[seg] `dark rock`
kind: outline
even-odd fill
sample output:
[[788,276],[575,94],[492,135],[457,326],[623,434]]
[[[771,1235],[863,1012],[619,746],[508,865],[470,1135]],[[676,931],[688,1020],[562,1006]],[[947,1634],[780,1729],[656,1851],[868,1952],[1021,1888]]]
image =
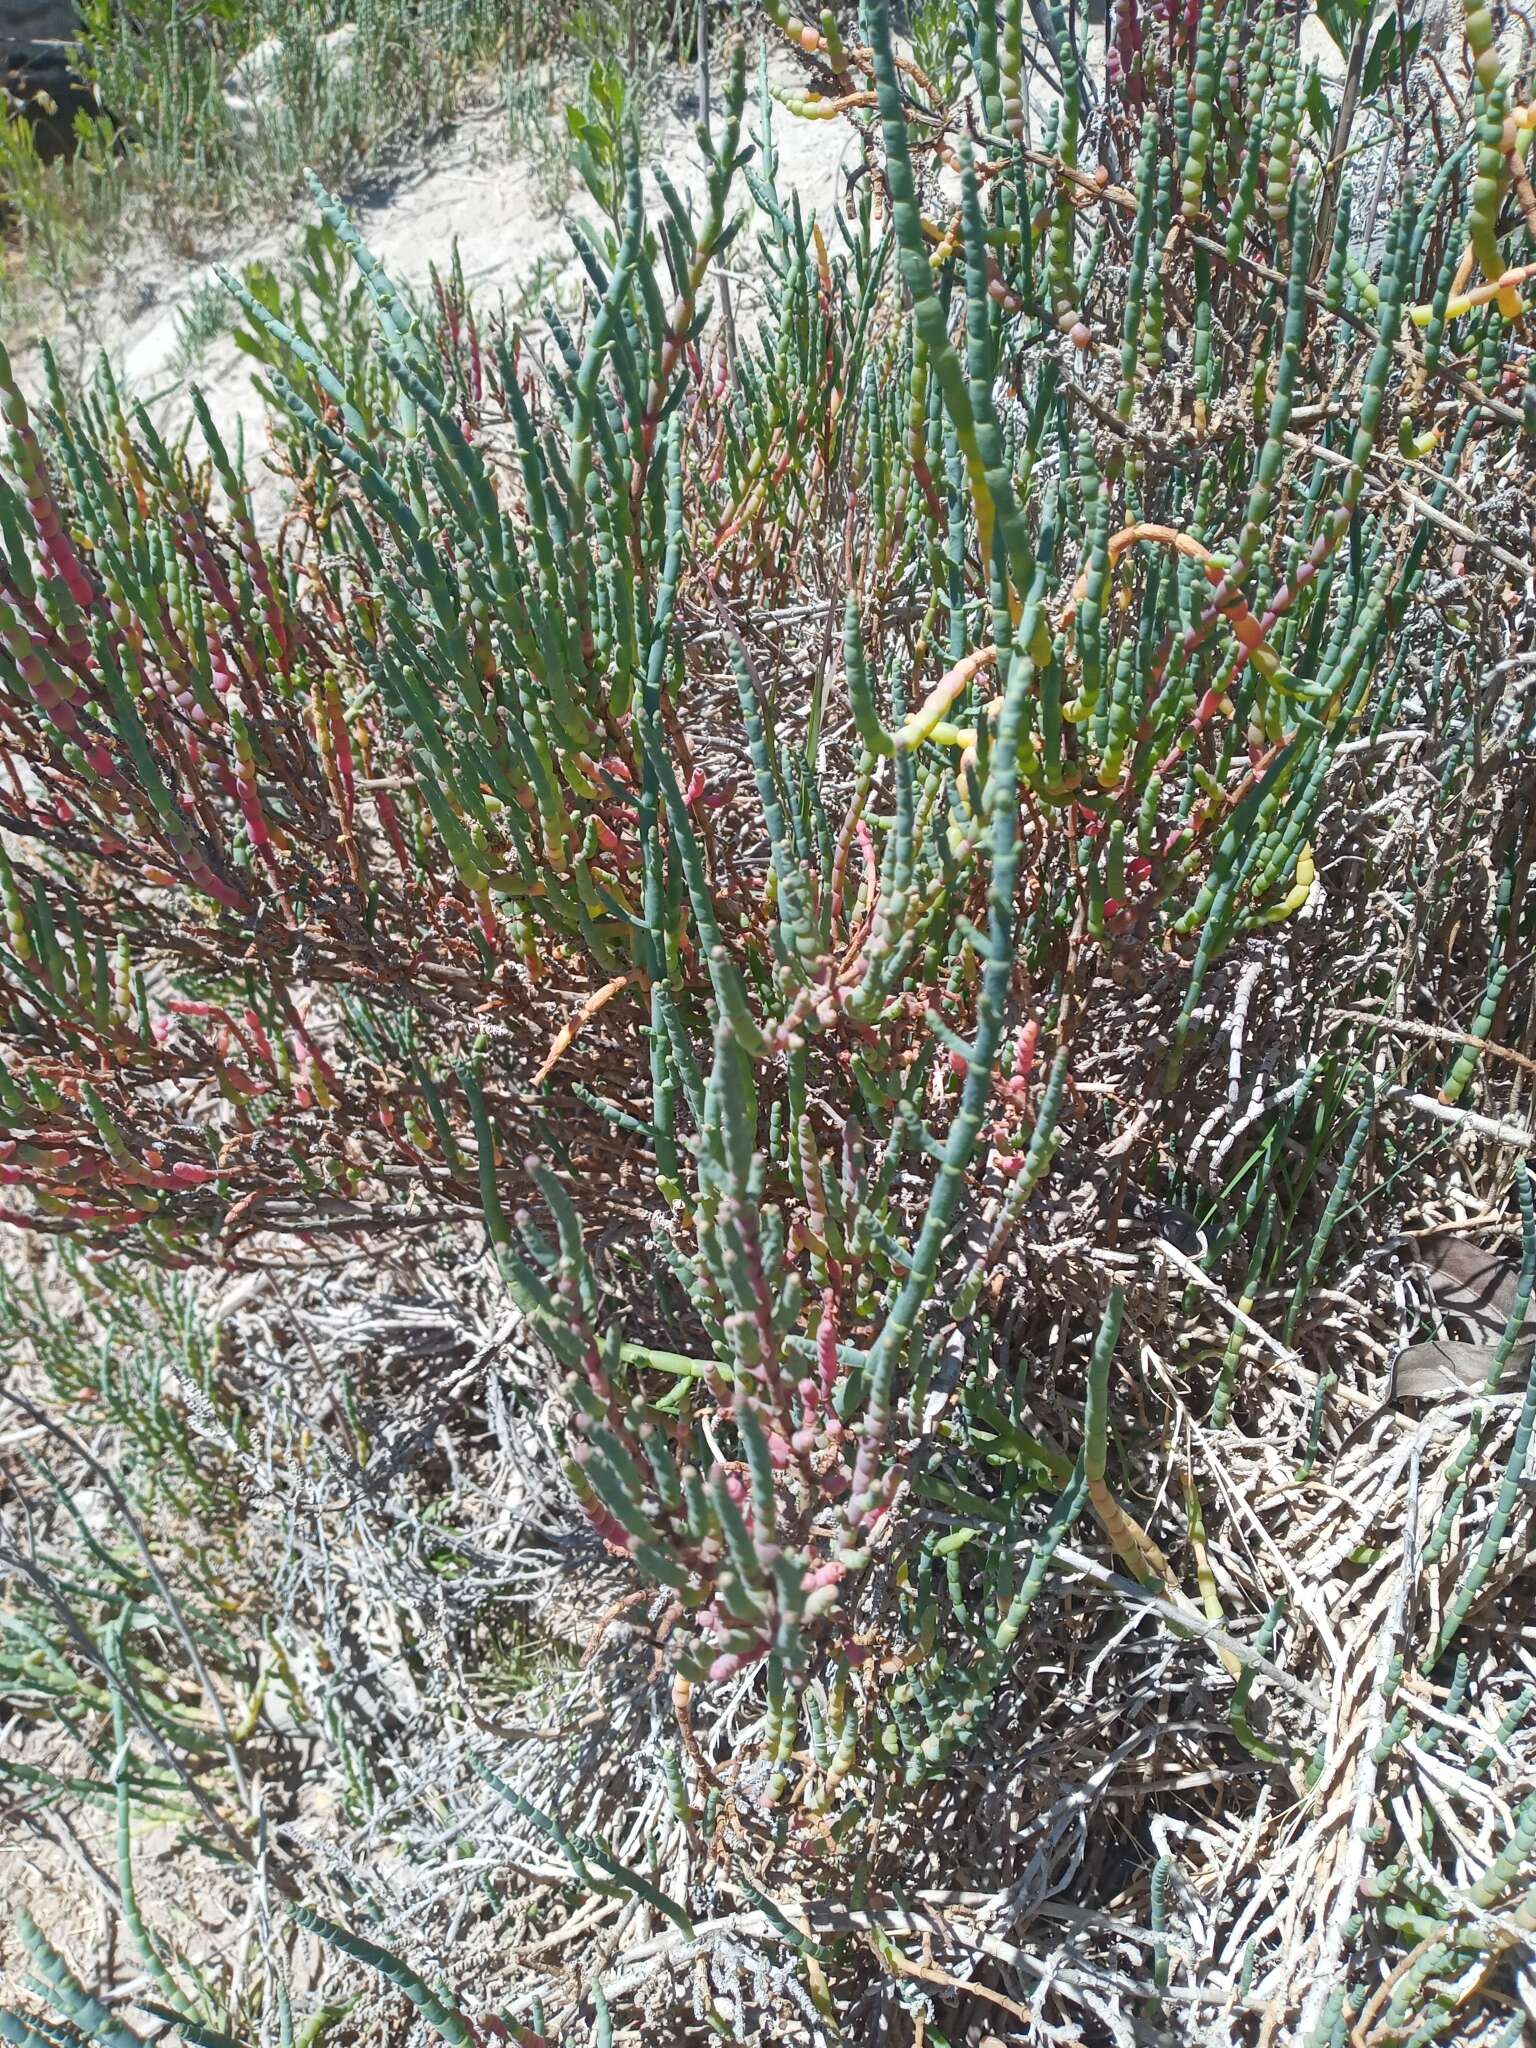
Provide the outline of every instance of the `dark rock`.
[[12,44],[5,49],[0,80],[0,110],[9,118],[22,120],[30,127],[37,155],[44,164],[72,157],[77,147],[76,116],[82,113],[96,117],[103,111],[92,89],[73,68],[68,46],[60,42],[37,40]]
[[79,25],[76,0],[0,0],[0,44],[7,49],[25,43],[40,40],[68,42],[75,36]]

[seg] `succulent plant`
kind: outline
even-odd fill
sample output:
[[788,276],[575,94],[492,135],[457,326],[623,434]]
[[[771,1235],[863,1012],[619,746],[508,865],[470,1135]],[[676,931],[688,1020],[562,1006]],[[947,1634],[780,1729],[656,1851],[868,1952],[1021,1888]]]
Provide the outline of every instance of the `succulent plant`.
[[[359,409],[348,375],[247,293],[246,311],[287,359],[271,390],[333,484],[317,552],[268,544],[204,409],[205,461],[167,447],[110,382],[36,420],[0,358],[12,480],[0,492],[4,1138],[9,1220],[173,1263],[231,1254],[262,1232],[356,1232],[479,1213],[510,1294],[568,1388],[567,1479],[600,1534],[661,1597],[682,1689],[762,1671],[771,1805],[846,1817],[869,1785],[920,1785],[975,1740],[1054,1555],[1087,1508],[1132,1581],[1168,1601],[1177,1575],[1114,1489],[1109,1423],[1116,1361],[1138,1307],[1117,1282],[1084,1309],[1081,1442],[1049,1444],[995,1373],[994,1332],[1063,1144],[1149,1173],[1162,1146],[1185,1158],[1212,1085],[1213,988],[1232,962],[1273,960],[1340,852],[1329,790],[1353,751],[1481,683],[1449,656],[1466,629],[1459,564],[1510,559],[1462,516],[1470,479],[1529,471],[1519,293],[1530,229],[1507,203],[1531,128],[1498,67],[1485,11],[1467,19],[1477,87],[1466,140],[1403,126],[1404,177],[1385,218],[1312,150],[1292,21],[1274,6],[1116,7],[1103,102],[1084,83],[1067,20],[1051,9],[1061,92],[1045,149],[1025,125],[1020,6],[976,14],[968,123],[896,43],[885,0],[867,0],[856,32],[767,10],[813,75],[788,112],[858,120],[872,166],[847,214],[810,224],[776,190],[766,81],[753,165],[740,50],[695,217],[663,174],[629,173],[619,231],[578,235],[588,305],[572,328],[551,308],[546,349],[415,315],[323,192],[316,198],[371,294],[390,403]],[[1241,1246],[1240,1318],[1265,1280],[1289,1288],[1288,1346],[1329,1261],[1378,1119],[1374,1086],[1350,1063],[1330,1069],[1338,1137],[1330,1194],[1289,1243],[1262,1190],[1316,1070],[1268,1104],[1223,1246]],[[1456,1109],[1532,934],[1519,850],[1475,968],[1482,996],[1437,1099]],[[713,319],[711,278],[744,231],[744,180],[771,289],[755,326]],[[619,1220],[655,1260],[665,1315],[621,1297],[591,1241]],[[1447,1932],[1392,1992],[1393,2035],[1466,1955]],[[1243,1646],[1236,1729],[1281,1617]],[[1094,1078],[1106,1028],[1136,1040],[1117,1085]],[[1242,1340],[1237,1322],[1211,1398],[1225,1421]],[[1449,1652],[1478,1586],[1466,1586],[1432,1650]],[[1505,1892],[1529,1829],[1524,1815],[1488,1899]],[[1007,1476],[977,1496],[982,1443]]]

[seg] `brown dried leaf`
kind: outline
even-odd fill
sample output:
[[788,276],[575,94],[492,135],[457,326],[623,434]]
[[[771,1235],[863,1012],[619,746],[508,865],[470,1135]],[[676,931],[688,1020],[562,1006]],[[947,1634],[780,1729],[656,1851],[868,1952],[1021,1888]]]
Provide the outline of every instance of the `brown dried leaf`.
[[[1468,1343],[1451,1340],[1428,1340],[1404,1348],[1393,1363],[1387,1400],[1396,1403],[1408,1400],[1438,1400],[1477,1390],[1484,1385],[1497,1350],[1497,1343]],[[1517,1340],[1501,1374],[1500,1385],[1506,1387],[1525,1378],[1536,1337],[1523,1336]]]
[[1437,1232],[1419,1242],[1419,1257],[1429,1272],[1432,1295],[1442,1313],[1465,1322],[1477,1334],[1497,1338],[1505,1328],[1516,1298],[1519,1264],[1514,1259],[1484,1250],[1453,1232]]

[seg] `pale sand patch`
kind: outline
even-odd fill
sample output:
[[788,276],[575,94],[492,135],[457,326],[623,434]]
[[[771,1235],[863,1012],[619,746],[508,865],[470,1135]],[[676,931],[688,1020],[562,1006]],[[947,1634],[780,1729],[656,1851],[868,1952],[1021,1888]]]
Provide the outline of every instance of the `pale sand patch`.
[[[513,152],[500,103],[468,112],[412,162],[372,180],[345,197],[368,245],[395,283],[420,291],[429,289],[432,266],[446,273],[456,243],[464,275],[482,312],[521,304],[532,285],[571,301],[581,274],[561,213],[548,202],[536,163]],[[216,251],[181,258],[147,234],[106,258],[100,281],[39,322],[68,378],[84,378],[104,351],[129,397],[144,401],[162,434],[179,430],[189,418],[188,389],[194,383],[204,392],[217,429],[232,447],[242,427],[260,519],[269,525],[281,511],[281,488],[261,461],[266,435],[263,405],[251,382],[253,365],[226,333],[215,338],[188,369],[179,364],[182,319],[195,295],[212,280],[211,256],[234,273],[256,260],[280,272],[316,211],[304,204],[282,223],[231,233]],[[827,220],[844,187],[843,169],[859,164],[859,139],[849,123],[799,120],[776,105],[772,113],[782,198],[798,195],[804,212]],[[695,129],[696,94],[691,78],[679,71],[670,104],[647,134],[647,162],[659,162],[697,212],[703,204],[704,169]],[[786,50],[769,60],[774,82],[799,84],[804,74]],[[16,350],[22,375],[33,388],[40,377],[36,337]],[[594,212],[587,193],[573,182],[567,213],[579,222]],[[731,268],[752,266],[750,252],[732,250]],[[721,122],[717,67],[712,123],[718,136]],[[757,126],[755,95],[750,92],[746,128]],[[664,209],[652,186],[647,197],[657,218]],[[749,201],[744,184],[737,184],[738,204]]]

